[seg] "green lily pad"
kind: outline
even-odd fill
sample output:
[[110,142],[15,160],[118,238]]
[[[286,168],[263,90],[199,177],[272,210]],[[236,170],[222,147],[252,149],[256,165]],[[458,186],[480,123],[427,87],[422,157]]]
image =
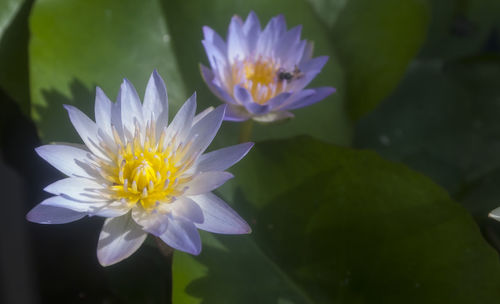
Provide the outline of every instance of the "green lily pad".
[[[429,18],[429,9],[425,1],[417,0],[385,0],[381,1],[361,0],[340,1],[336,0],[310,0],[318,15],[331,31],[331,40],[345,73],[346,95],[347,108],[352,119],[356,120],[373,109],[394,90],[406,71],[408,65],[415,56],[424,42],[426,37]],[[331,8],[341,9],[340,13],[336,12]]]
[[205,237],[203,250],[199,258],[177,253],[174,259],[174,303],[474,303],[496,303],[500,294],[500,264],[494,250],[487,245],[470,215],[458,204],[450,199],[447,192],[425,177],[400,164],[386,161],[373,152],[337,147],[306,137],[260,143],[235,169],[235,183],[224,187],[222,193],[227,200],[236,202],[235,208],[248,220],[254,231],[251,236],[227,236]]
[[156,67],[166,82],[170,103],[175,111],[184,101],[186,95],[171,45],[171,39],[164,16],[157,1],[138,2],[130,0],[121,1],[111,0],[71,1],[49,0],[36,1],[31,14],[30,27],[32,35],[29,49],[31,77],[32,116],[44,141],[76,141],[77,137],[61,104],[71,104],[75,105],[93,117],[95,86],[100,86],[111,99],[115,98],[123,78],[128,78],[135,86],[142,97],[150,74]]

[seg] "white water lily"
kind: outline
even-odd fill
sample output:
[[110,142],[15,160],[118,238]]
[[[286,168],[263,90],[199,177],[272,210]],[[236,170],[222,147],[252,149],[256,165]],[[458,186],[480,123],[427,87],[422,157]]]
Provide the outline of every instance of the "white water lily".
[[195,116],[196,106],[196,94],[188,99],[169,125],[168,120],[168,106],[166,86],[155,70],[149,80],[142,105],[133,85],[124,79],[116,103],[111,102],[101,90],[97,87],[95,107],[95,122],[73,106],[66,106],[71,122],[86,145],[62,144],[45,145],[35,149],[38,154],[67,177],[47,186],[44,190],[54,195],[34,207],[26,216],[29,221],[44,224],[58,224],[71,222],[86,216],[100,216],[106,218],[99,239],[97,251],[98,260],[104,266],[116,263],[128,257],[140,247],[149,232],[173,248],[193,254],[200,254],[201,244],[198,229],[225,234],[245,234],[251,231],[247,223],[223,201],[210,192],[234,176],[224,171],[245,156],[253,144],[245,143],[203,154],[219,129],[225,113],[225,106],[206,110]]

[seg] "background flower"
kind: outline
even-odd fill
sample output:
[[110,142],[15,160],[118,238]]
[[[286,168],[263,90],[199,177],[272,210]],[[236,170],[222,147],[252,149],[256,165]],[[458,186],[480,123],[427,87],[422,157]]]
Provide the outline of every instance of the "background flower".
[[45,200],[30,211],[27,216],[28,220],[44,224],[57,224],[75,221],[87,215],[107,217],[99,241],[97,253],[101,264],[107,266],[123,260],[137,250],[144,241],[148,233],[155,235],[172,247],[193,254],[200,254],[201,243],[197,228],[217,233],[232,234],[250,233],[250,227],[229,206],[211,192],[233,176],[225,170],[243,157],[254,144],[246,143],[202,154],[215,136],[223,119],[225,106],[206,110],[195,116],[196,106],[196,94],[188,99],[169,125],[167,92],[162,79],[155,70],[150,78],[142,105],[133,85],[124,79],[117,103],[112,103],[98,87],[96,95],[95,111],[96,123],[91,120],[75,107],[66,106],[73,125],[84,142],[86,146],[63,144],[46,145],[35,149],[40,156],[68,177],[46,187],[45,191],[55,195]]
[[224,119],[234,121],[243,121],[251,118],[258,121],[267,122],[293,117],[293,114],[287,111],[311,105],[323,99],[336,91],[330,87],[325,87],[310,89],[304,89],[320,72],[328,60],[327,56],[312,58],[313,44],[300,39],[302,26],[297,26],[287,31],[284,15],[279,15],[271,19],[262,31],[257,15],[252,11],[244,22],[240,17],[235,15],[231,20],[226,43],[214,30],[207,26],[203,27],[204,38],[202,42],[209,60],[211,69],[201,64],[202,76],[212,92],[224,102],[229,105]]

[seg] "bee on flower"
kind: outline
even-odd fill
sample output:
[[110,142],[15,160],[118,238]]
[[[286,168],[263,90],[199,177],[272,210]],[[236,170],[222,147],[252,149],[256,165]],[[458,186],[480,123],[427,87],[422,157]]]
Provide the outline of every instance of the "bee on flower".
[[301,39],[301,25],[287,30],[284,17],[280,15],[272,18],[262,31],[259,20],[254,12],[250,12],[245,22],[238,16],[234,16],[230,23],[226,42],[213,30],[207,26],[203,27],[204,37],[203,44],[210,64],[210,68],[200,64],[203,78],[212,92],[228,106],[225,115],[225,120],[234,121],[244,121],[250,119],[262,122],[270,122],[293,117],[289,111],[310,105],[323,99],[333,93],[336,89],[330,87],[310,88],[305,88],[320,72],[328,60],[327,56],[312,58],[313,44]]
[[54,195],[34,207],[26,216],[29,221],[44,224],[59,224],[75,221],[86,216],[106,217],[99,239],[97,251],[98,260],[104,266],[111,265],[128,257],[140,247],[149,232],[173,248],[193,254],[200,254],[201,244],[198,229],[225,234],[243,234],[251,232],[248,224],[223,201],[211,192],[234,176],[224,171],[245,156],[253,144],[245,143],[204,153],[218,131],[224,116],[226,106],[205,110],[196,116],[196,94],[186,101],[172,121],[168,124],[168,104],[166,87],[158,73],[154,70],[147,85],[143,105],[133,85],[125,79],[121,86],[116,104],[111,102],[101,90],[97,87],[95,107],[95,122],[73,106],[66,106],[71,122],[86,145],[64,144],[54,144],[42,146],[36,149],[37,154],[68,177],[47,186],[44,190]]

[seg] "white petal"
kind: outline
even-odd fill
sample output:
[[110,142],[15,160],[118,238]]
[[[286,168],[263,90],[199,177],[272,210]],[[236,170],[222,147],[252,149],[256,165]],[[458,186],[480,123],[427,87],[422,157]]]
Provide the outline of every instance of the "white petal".
[[197,168],[196,170],[200,172],[215,171],[224,171],[242,159],[248,152],[252,148],[254,144],[250,142],[240,144],[224,148],[201,155],[198,160]]
[[93,210],[97,210],[104,207],[109,203],[105,202],[81,202],[73,200],[67,197],[59,196],[55,196],[48,198],[41,202],[40,205],[56,207],[60,208],[64,208],[78,212],[87,213],[87,214],[93,212]]
[[108,136],[112,136],[111,123],[111,119],[113,104],[101,89],[98,87],[96,88],[95,109],[95,117],[97,126],[105,132]]
[[209,113],[204,117],[192,128],[190,133],[189,138],[194,139],[190,151],[191,153],[202,152],[206,149],[213,139],[217,133],[223,120],[225,111],[226,105],[221,105],[214,110]]
[[133,135],[135,130],[136,121],[138,122],[141,129],[143,125],[142,105],[135,89],[131,83],[125,78],[120,88],[121,108],[121,115],[123,130],[126,135],[128,130],[130,135]]
[[198,255],[201,251],[201,242],[199,234],[194,224],[188,221],[178,217],[169,216],[169,222],[166,231],[159,237],[170,246],[176,249],[187,252],[191,254]]
[[215,109],[212,105],[196,115],[193,120],[192,125],[194,126],[196,124],[203,118],[208,114]]
[[87,214],[78,212],[64,208],[49,206],[38,204],[26,215],[26,219],[29,221],[41,224],[60,224],[72,222],[80,219]]
[[84,178],[72,177],[59,180],[47,186],[44,190],[50,193],[57,195],[63,195],[71,197],[73,199],[81,201],[88,201],[92,202],[99,201],[103,201],[108,200],[100,195],[95,190],[100,190],[104,188],[103,186],[94,180]]
[[500,207],[499,207],[495,209],[488,214],[488,218],[489,217],[498,221],[500,221]]
[[107,158],[106,156],[99,147],[98,128],[96,124],[86,115],[78,109],[74,107],[69,105],[64,106],[68,113],[71,121],[74,127],[79,135],[82,139],[85,144],[90,150],[94,154],[102,158]]
[[196,226],[200,229],[215,233],[228,234],[246,234],[251,232],[251,229],[247,223],[228,205],[222,200],[212,193],[209,193],[201,195],[189,197],[202,208],[204,219],[204,223],[197,223]]
[[119,262],[133,254],[142,244],[148,235],[132,220],[130,215],[127,214],[120,217],[106,219],[99,237],[97,252],[98,260],[102,266],[108,266]]
[[254,120],[263,123],[267,123],[274,122],[285,119],[289,119],[294,117],[294,114],[290,112],[285,111],[281,111],[279,112],[270,112],[260,116],[256,116],[252,118]]
[[35,149],[38,155],[67,176],[84,177],[91,177],[92,170],[86,162],[88,161],[90,152],[85,150],[80,149],[73,146],[65,145],[45,145]]
[[185,195],[196,195],[205,193],[213,190],[219,187],[223,184],[228,180],[234,177],[231,173],[223,172],[212,171],[210,172],[204,172],[199,174],[195,176],[193,180],[185,184],[188,188],[185,193]]
[[148,82],[145,93],[144,99],[144,103],[142,108],[143,114],[143,118],[147,121],[152,118],[158,119],[165,110],[168,114],[168,100],[166,87],[163,80],[156,70],[154,70]]
[[196,109],[196,93],[194,93],[183,105],[179,110],[170,124],[167,129],[167,133],[170,140],[176,133],[179,140],[183,141],[191,128],[192,123]]
[[204,221],[202,209],[193,201],[189,198],[185,197],[181,197],[173,202],[171,208],[175,216],[181,216],[188,220],[192,222],[198,223],[202,223]]
[[159,212],[154,210],[154,211],[149,212],[138,206],[135,206],[132,210],[132,217],[136,223],[143,227],[142,229],[156,236],[159,236],[164,233],[167,228],[168,222],[168,214]]

